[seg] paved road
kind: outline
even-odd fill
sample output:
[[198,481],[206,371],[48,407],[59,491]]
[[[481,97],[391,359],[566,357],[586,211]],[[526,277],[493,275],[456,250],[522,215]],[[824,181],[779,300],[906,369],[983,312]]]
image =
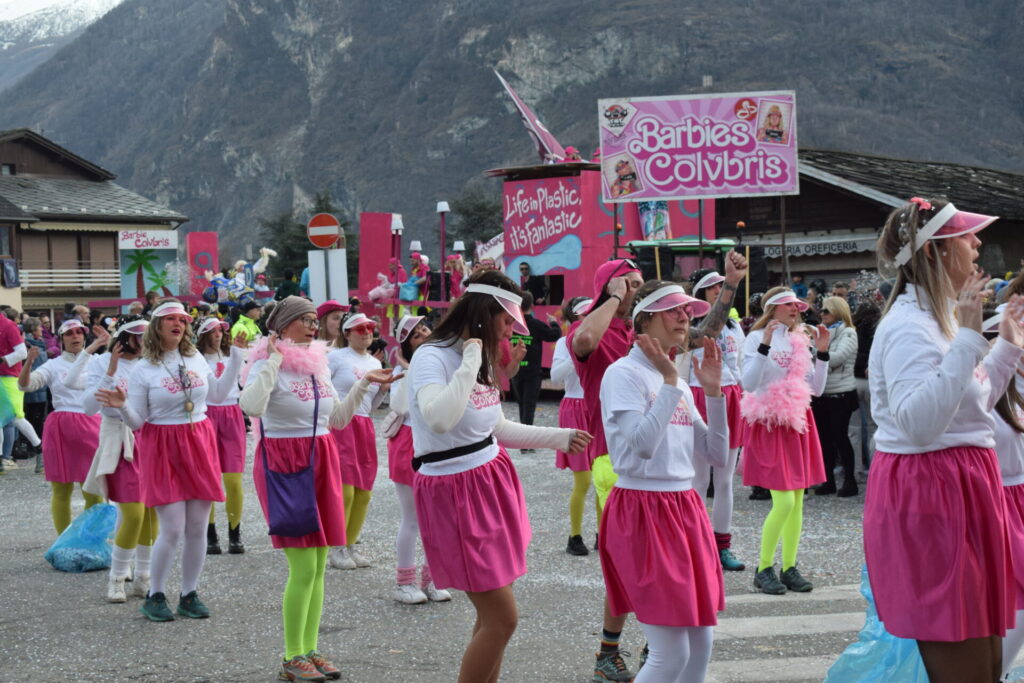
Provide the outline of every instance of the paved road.
[[[287,569],[282,553],[271,549],[248,474],[243,533],[247,554],[208,557],[200,592],[213,614],[210,620],[152,624],[140,617],[137,598],[122,606],[104,602],[106,572],[72,575],[53,571],[41,556],[53,539],[47,484],[27,467],[0,477],[0,520],[4,549],[0,557],[0,680],[70,681],[274,681],[282,646],[279,606]],[[863,624],[864,603],[857,591],[861,562],[862,498],[809,497],[799,568],[816,586],[811,594],[772,597],[752,592],[752,571],[726,574],[727,608],[719,620],[709,681],[818,681]],[[388,478],[384,454],[360,549],[375,561],[372,568],[345,572],[329,570],[319,648],[341,666],[345,682],[453,681],[474,618],[466,597],[459,593],[451,603],[407,606],[393,602],[394,541],[399,511]],[[521,616],[503,667],[502,681],[589,681],[600,628],[602,585],[597,554],[579,558],[564,554],[568,522],[566,508],[571,476],[554,468],[552,451],[512,455],[524,483],[534,534],[529,553],[529,573],[515,585]],[[738,488],[733,544],[738,557],[754,564],[759,531],[769,503],[748,501],[746,489]],[[632,618],[624,635],[625,647],[639,653],[644,640]],[[553,400],[538,407],[538,424],[554,424],[558,406]],[[594,530],[592,506],[588,506],[584,537],[592,539]],[[175,570],[168,593],[180,584]],[[222,507],[217,512],[222,530],[226,524]],[[515,407],[506,403],[506,414],[515,417]]]

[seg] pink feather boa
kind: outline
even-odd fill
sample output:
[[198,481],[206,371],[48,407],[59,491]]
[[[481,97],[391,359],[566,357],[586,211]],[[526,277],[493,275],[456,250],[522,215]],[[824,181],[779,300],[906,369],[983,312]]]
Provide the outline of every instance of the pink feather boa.
[[808,431],[807,411],[811,403],[811,389],[806,377],[811,361],[810,355],[807,351],[808,338],[802,331],[790,332],[789,338],[791,349],[788,368],[786,376],[754,392],[745,392],[740,404],[742,417],[751,423],[760,423],[770,430],[775,427],[789,427],[802,434]]
[[[283,357],[281,369],[285,371],[303,375],[311,375],[322,377],[329,374],[327,361],[328,343],[321,340],[315,340],[308,345],[300,345],[284,339],[279,338],[275,343],[276,349]],[[250,353],[247,364],[243,370],[241,378],[243,387],[247,381],[249,370],[255,362],[270,357],[267,348],[269,340],[265,337],[260,339]]]

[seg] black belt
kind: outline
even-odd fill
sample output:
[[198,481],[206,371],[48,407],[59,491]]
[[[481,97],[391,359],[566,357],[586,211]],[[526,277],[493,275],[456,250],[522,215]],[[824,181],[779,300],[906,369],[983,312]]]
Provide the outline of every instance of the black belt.
[[419,456],[413,458],[412,466],[414,471],[418,471],[423,463],[430,463],[439,462],[470,454],[481,450],[489,446],[494,443],[494,437],[490,435],[484,439],[475,443],[457,447],[451,449],[429,453]]

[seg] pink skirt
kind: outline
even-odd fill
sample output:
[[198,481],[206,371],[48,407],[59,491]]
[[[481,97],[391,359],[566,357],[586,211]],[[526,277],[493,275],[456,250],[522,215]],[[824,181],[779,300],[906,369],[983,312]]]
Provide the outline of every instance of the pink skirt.
[[412,461],[414,453],[412,431],[410,425],[402,425],[396,435],[387,441],[389,477],[393,482],[413,487],[414,473],[412,467]]
[[340,455],[341,469],[341,478],[343,483],[365,491],[372,491],[378,468],[375,431],[372,419],[368,417],[355,415],[346,427],[341,430],[331,429],[331,433],[336,441]]
[[[744,444],[745,427],[740,408],[740,403],[742,396],[742,388],[738,385],[729,385],[720,387],[726,400],[728,426],[729,430],[729,449],[738,448]],[[703,420],[707,423],[706,397],[703,388],[691,386],[695,405]]]
[[770,429],[759,423],[749,423],[744,451],[743,482],[745,486],[757,486],[776,491],[799,490],[824,482],[826,478],[817,430],[811,410],[807,409],[807,431],[802,434],[788,427],[775,427]]
[[526,550],[532,535],[521,484],[511,460],[504,448],[500,447],[499,455],[484,465],[453,475],[432,476],[414,475],[414,494],[418,521],[425,554],[437,588],[454,588],[469,592],[484,592],[509,585],[526,572]]
[[618,488],[612,488],[602,515],[600,530],[600,557],[611,613],[617,615],[634,612],[638,621],[646,624],[668,626],[713,626],[717,624],[717,613],[725,609],[723,575],[714,537],[702,499],[696,491],[657,492]]
[[106,483],[108,490],[108,500],[117,503],[134,503],[142,501],[139,433],[135,433],[136,439],[133,454],[133,459],[130,463],[122,457],[113,473],[106,475]]
[[993,450],[974,447],[956,447],[933,452],[902,455],[876,452],[871,464],[864,509],[864,554],[880,620],[891,634],[903,638],[950,642],[995,635],[1002,637],[1013,626],[1016,593],[1007,516],[997,458]]
[[[588,423],[588,414],[585,399],[577,398],[562,398],[559,409],[559,427],[563,428],[589,430]],[[593,459],[598,455],[590,445],[582,452],[577,454],[570,454],[556,449],[555,466],[560,469],[569,469],[574,472],[581,471],[590,471]]]
[[221,472],[217,453],[214,429],[210,420],[204,419],[193,424],[165,425],[144,424],[141,430],[143,453],[141,460],[142,488],[143,501],[148,508],[186,500],[204,500],[221,502],[225,499],[221,481]]
[[246,432],[243,414],[239,405],[235,404],[227,406],[207,406],[207,416],[213,424],[216,436],[219,460],[222,473],[242,473],[245,468],[246,446]]
[[89,416],[82,413],[63,411],[54,411],[47,416],[43,427],[42,444],[45,480],[59,483],[84,482],[92,463],[93,457],[98,447],[99,436],[100,414]]
[[1003,487],[1004,498],[1005,498],[1010,547],[1014,570],[1016,596],[1015,609],[1020,610],[1024,609],[1024,484]]
[[[346,544],[344,502],[340,472],[340,457],[335,440],[329,433],[316,437],[314,464],[315,492],[320,524],[320,531],[299,537],[270,535],[273,548],[342,546]],[[292,438],[269,438],[265,440],[268,464],[273,471],[289,473],[296,472],[308,465],[310,457],[310,437],[296,437]],[[260,442],[257,442],[254,459],[253,478],[256,490],[265,518],[269,520],[265,476]]]

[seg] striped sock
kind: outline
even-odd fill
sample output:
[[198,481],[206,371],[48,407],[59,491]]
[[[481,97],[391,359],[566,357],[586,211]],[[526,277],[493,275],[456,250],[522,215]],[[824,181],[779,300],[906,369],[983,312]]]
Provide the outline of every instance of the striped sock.
[[621,632],[611,632],[603,628],[600,649],[602,653],[613,652],[618,651]]

